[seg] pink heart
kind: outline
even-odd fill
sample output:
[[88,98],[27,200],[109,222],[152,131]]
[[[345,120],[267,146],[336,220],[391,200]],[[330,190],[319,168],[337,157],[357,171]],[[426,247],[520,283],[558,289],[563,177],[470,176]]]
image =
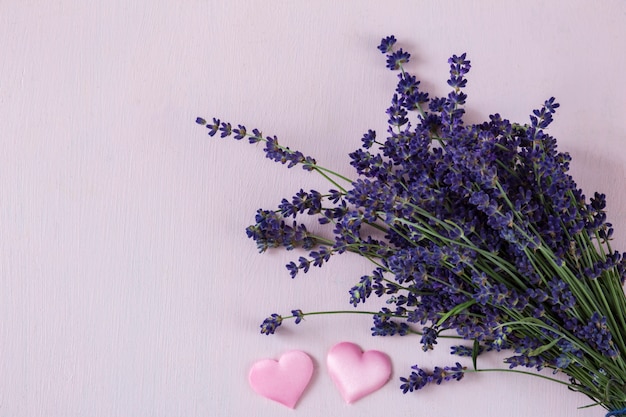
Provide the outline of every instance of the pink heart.
[[249,382],[254,391],[264,397],[282,404],[293,409],[307,386],[312,376],[314,367],[312,359],[306,353],[296,350],[285,352],[278,361],[270,359],[267,359],[256,362],[252,367],[249,373]]
[[349,404],[380,389],[389,380],[391,373],[391,363],[389,357],[384,353],[373,350],[363,352],[355,343],[343,342],[332,347],[327,356],[327,365],[329,373],[344,400]]

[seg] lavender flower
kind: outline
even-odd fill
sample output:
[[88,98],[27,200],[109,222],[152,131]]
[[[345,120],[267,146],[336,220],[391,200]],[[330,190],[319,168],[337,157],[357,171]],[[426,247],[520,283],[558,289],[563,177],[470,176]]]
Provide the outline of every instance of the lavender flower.
[[295,324],[298,324],[303,320],[304,314],[301,309],[296,309],[291,311],[292,314],[295,319]]
[[397,40],[396,40],[395,36],[392,35],[382,39],[381,43],[378,47],[378,48],[381,52],[385,54],[391,51]]
[[405,64],[409,62],[410,54],[406,52],[405,53],[402,49],[398,49],[400,50],[394,52],[387,55],[387,68],[393,70],[397,70],[401,68]]
[[260,327],[261,327],[261,333],[267,335],[274,334],[277,328],[282,325],[283,317],[275,313],[270,316],[264,320]]
[[[464,52],[448,59],[450,92],[437,98],[421,90],[420,81],[405,68],[411,54],[396,48],[397,38],[388,35],[377,48],[385,55],[387,68],[398,72],[397,83],[386,111],[386,139],[369,129],[361,138],[361,147],[348,155],[355,177],[350,178],[318,165],[314,159],[281,145],[275,136],[263,136],[259,130],[212,119],[197,118],[196,122],[208,129],[209,136],[247,138],[250,143],[262,142],[267,159],[317,172],[332,184],[328,193],[301,189],[293,197],[283,199],[275,210],[258,209],[254,223],[245,230],[261,252],[272,248],[301,249],[307,253],[286,264],[291,278],[326,264],[332,257],[350,251],[374,262],[373,273],[361,277],[348,291],[348,301],[354,308],[373,295],[384,298],[387,306],[372,312],[352,311],[373,316],[372,336],[421,335],[422,350],[434,350],[440,337],[454,337],[474,343],[472,348],[462,345],[453,346],[451,353],[472,359],[474,370],[462,366],[436,367],[430,372],[414,365],[410,376],[400,378],[403,393],[419,390],[430,384],[462,379],[466,373],[489,371],[478,368],[476,358],[488,351],[511,351],[501,371],[523,373],[543,371],[564,372],[570,379],[569,388],[583,393],[614,414],[625,408],[624,389],[626,381],[626,299],[622,286],[626,278],[626,256],[610,248],[613,227],[607,220],[605,194],[595,192],[589,200],[568,172],[571,156],[558,150],[556,139],[547,132],[559,105],[552,96],[530,114],[529,124],[516,124],[495,113],[482,123],[469,124],[464,120],[470,62]],[[300,323],[305,315],[325,313],[291,310],[292,316],[270,315],[260,327],[263,334],[273,334],[287,317]],[[313,217],[324,231],[314,233],[305,227],[304,217]]]
[[435,367],[432,372],[428,372],[416,365],[412,367],[413,370],[408,378],[402,376],[400,379],[402,383],[401,388],[404,393],[411,392],[422,389],[427,385],[432,383],[439,385],[443,382],[454,380],[460,381],[463,377],[466,369],[458,362],[453,366],[439,367]]

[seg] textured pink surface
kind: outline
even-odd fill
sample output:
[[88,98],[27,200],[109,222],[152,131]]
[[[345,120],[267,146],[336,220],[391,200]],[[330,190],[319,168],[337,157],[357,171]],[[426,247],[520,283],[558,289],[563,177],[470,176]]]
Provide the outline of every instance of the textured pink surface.
[[256,362],[252,367],[249,374],[249,382],[254,391],[267,398],[280,403],[290,408],[294,408],[307,386],[312,376],[314,367],[311,359],[305,352],[294,350],[283,354],[279,360],[266,359]]
[[[448,95],[448,56],[467,52],[472,64],[468,87],[468,118],[478,123],[496,111],[515,122],[527,122],[529,112],[552,95],[562,104],[549,131],[559,140],[559,150],[572,152],[574,176],[589,196],[596,190],[608,194],[608,216],[615,227],[615,250],[626,250],[626,55],[617,46],[626,44],[626,0],[425,1],[333,0],[302,1],[198,0],[19,1],[0,1],[0,384],[0,416],[16,417],[211,417],[552,416],[599,417],[605,414],[596,408],[575,409],[588,404],[588,398],[545,380],[507,373],[469,374],[464,379],[403,396],[398,378],[409,375],[414,363],[429,369],[454,363],[447,338],[428,354],[420,350],[419,336],[371,337],[371,318],[363,315],[312,316],[297,326],[287,321],[274,336],[259,335],[259,323],[269,314],[350,308],[347,291],[375,266],[352,253],[335,257],[327,264],[291,281],[284,265],[301,254],[271,250],[261,256],[245,232],[258,208],[272,209],[301,188],[325,193],[332,187],[316,173],[275,164],[264,158],[263,145],[210,137],[193,121],[199,115],[259,129],[335,171],[353,178],[348,153],[358,148],[367,129],[376,129],[381,141],[386,137],[388,109],[397,80],[376,48],[382,37],[393,33],[412,56],[410,67],[430,95]],[[325,369],[328,348],[345,339],[390,355],[395,375],[381,390],[347,407]],[[303,349],[321,364],[295,411],[258,396],[246,379],[252,363],[262,358],[274,358],[291,349]],[[479,367],[509,367],[489,353]],[[384,302],[373,295],[362,308],[377,311]],[[301,216],[304,223],[318,231],[317,220]],[[457,358],[463,366],[472,366],[470,358]]]
[[328,372],[344,400],[348,403],[352,403],[378,390],[388,381],[391,374],[391,362],[387,355],[379,351],[371,350],[364,352],[356,344],[348,342],[342,342],[332,347],[327,356]]

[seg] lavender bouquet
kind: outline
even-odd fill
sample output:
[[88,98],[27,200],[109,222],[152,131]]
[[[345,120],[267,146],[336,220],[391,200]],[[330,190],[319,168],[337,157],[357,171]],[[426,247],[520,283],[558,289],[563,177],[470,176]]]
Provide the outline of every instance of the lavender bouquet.
[[[605,194],[596,193],[588,200],[568,173],[570,155],[557,151],[556,139],[545,132],[558,106],[553,97],[532,113],[529,124],[512,123],[496,114],[481,124],[465,124],[463,120],[466,95],[463,91],[470,66],[465,54],[449,58],[451,92],[445,97],[432,97],[420,89],[420,82],[404,68],[411,55],[395,47],[396,39],[389,35],[378,47],[385,56],[388,69],[398,72],[398,83],[387,112],[389,128],[383,141],[371,129],[362,138],[362,147],[349,155],[357,179],[350,179],[317,164],[315,159],[279,144],[277,138],[217,120],[196,119],[210,134],[263,143],[266,156],[274,161],[319,173],[329,181],[331,189],[325,193],[301,190],[290,199],[283,199],[276,210],[258,209],[255,223],[246,229],[261,253],[271,248],[303,248],[308,254],[286,265],[291,278],[325,264],[332,256],[350,251],[371,260],[374,269],[349,289],[349,303],[356,307],[373,295],[386,298],[386,307],[374,312],[353,311],[373,315],[372,335],[381,336],[420,334],[424,352],[433,349],[439,337],[454,337],[461,340],[451,354],[472,358],[473,368],[457,364],[428,370],[414,366],[407,377],[400,378],[403,393],[451,380],[461,380],[466,373],[494,371],[477,367],[477,356],[488,351],[511,351],[501,371],[537,375],[589,396],[591,403],[609,410],[608,415],[626,415],[626,299],[623,289],[626,272],[626,257],[611,248],[612,227],[605,217]],[[273,334],[286,318],[298,323],[307,315],[330,313],[292,310],[290,315],[273,314],[261,324],[261,334]],[[311,232],[295,218],[313,217],[329,228],[328,236]],[[560,379],[545,370],[567,375]]]

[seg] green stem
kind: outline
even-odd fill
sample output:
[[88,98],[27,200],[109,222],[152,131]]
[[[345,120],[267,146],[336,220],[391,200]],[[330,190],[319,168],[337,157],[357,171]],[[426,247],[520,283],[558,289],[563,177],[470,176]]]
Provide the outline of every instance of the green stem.
[[[350,183],[354,182],[345,176],[334,171],[324,167],[316,164],[312,164],[311,167],[317,172],[339,189],[344,192],[347,190],[341,186],[328,175],[329,174],[335,177]],[[257,142],[267,142],[267,139],[261,136],[258,136],[247,133],[245,136],[253,138],[257,140]],[[277,143],[276,144],[277,147],[284,151],[292,154],[294,152],[292,150]]]
[[[390,313],[384,313],[371,311],[353,310],[334,310],[330,311],[319,311],[303,313],[299,315],[282,316],[283,320],[309,316],[320,315],[352,314],[365,315],[373,316],[378,315],[383,317],[396,318],[407,318],[407,315],[401,315]],[[447,339],[466,340],[459,336],[449,335],[439,334],[437,337]],[[413,334],[419,335],[423,335],[423,333],[419,331],[409,328],[409,332]]]
[[566,382],[537,373],[533,372],[512,369],[490,368],[484,369],[467,369],[463,371],[466,373],[470,373],[493,372],[504,372],[511,373],[520,374],[537,377],[554,382],[561,384],[561,385],[570,386],[570,384]]
[[340,185],[328,175],[325,172],[325,170],[321,169],[322,168],[316,165],[313,165],[313,169],[317,172],[328,181],[336,187],[341,191],[345,193],[346,189]]
[[[371,315],[369,316],[376,315],[380,315],[388,317],[399,318],[406,318],[406,316],[400,315],[390,314],[386,314],[378,312],[369,311],[353,310],[334,310],[330,311],[319,311],[303,313],[301,314],[300,317],[310,316],[317,315],[325,315],[346,314],[350,314]],[[283,319],[289,319],[299,317],[296,315],[289,316],[284,316]]]

